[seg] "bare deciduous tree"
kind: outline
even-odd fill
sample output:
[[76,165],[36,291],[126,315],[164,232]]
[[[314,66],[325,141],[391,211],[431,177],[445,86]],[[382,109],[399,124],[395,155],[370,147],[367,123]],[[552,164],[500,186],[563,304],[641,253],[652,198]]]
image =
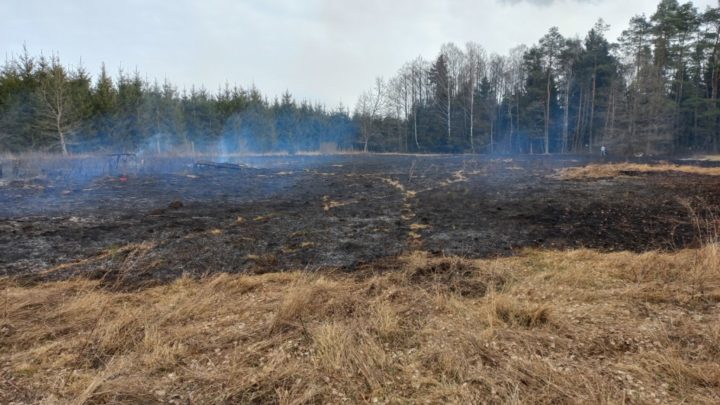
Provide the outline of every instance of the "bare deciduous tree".
[[67,140],[68,135],[75,129],[75,123],[73,117],[74,113],[71,84],[67,74],[57,57],[53,57],[43,73],[40,81],[39,92],[42,108],[40,112],[42,120],[39,123],[40,128],[56,137],[59,143],[63,155],[68,155]]
[[418,57],[410,64],[411,84],[412,112],[413,120],[413,136],[416,150],[420,150],[420,145],[418,135],[418,116],[421,106],[424,104],[427,97],[426,92],[428,91],[427,78],[427,72],[429,69],[429,63],[420,57]]
[[380,118],[385,102],[385,84],[383,78],[376,78],[374,89],[363,92],[360,96],[356,105],[355,112],[355,116],[360,125],[360,134],[363,145],[363,151],[368,153],[368,146],[371,138],[375,131],[375,121]]
[[467,95],[467,105],[466,112],[469,117],[469,139],[472,153],[475,153],[474,131],[475,127],[475,95],[479,81],[485,74],[485,61],[486,57],[484,49],[478,43],[469,42],[466,46],[466,54],[464,67],[463,69],[464,83],[467,88],[465,91]]
[[388,81],[387,86],[386,95],[387,99],[386,103],[390,113],[396,121],[397,126],[398,146],[399,151],[407,150],[406,132],[407,134],[407,123],[409,116],[412,103],[411,94],[412,96],[412,75],[410,65],[407,64],[400,69],[397,75]]
[[446,122],[448,143],[452,138],[452,100],[456,93],[462,64],[465,54],[455,44],[451,43],[447,43],[442,46],[441,51],[441,59],[438,61],[444,61],[444,69],[436,69],[436,81],[440,91],[445,97],[438,97],[438,101],[442,101],[443,105],[441,110]]
[[[515,131],[520,129],[520,98],[524,91],[524,83],[526,79],[526,74],[523,63],[523,56],[527,51],[527,46],[521,45],[512,49],[507,59],[506,84],[508,86],[507,93],[509,96],[507,103],[508,125],[508,143],[510,150],[512,150]],[[513,117],[513,107],[517,113]]]

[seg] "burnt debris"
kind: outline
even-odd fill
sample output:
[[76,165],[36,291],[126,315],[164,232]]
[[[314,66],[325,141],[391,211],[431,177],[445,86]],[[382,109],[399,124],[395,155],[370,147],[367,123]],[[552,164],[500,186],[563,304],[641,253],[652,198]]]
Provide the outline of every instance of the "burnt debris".
[[194,164],[195,169],[203,170],[207,169],[230,170],[237,170],[237,171],[250,169],[250,166],[244,164],[223,162],[199,161]]

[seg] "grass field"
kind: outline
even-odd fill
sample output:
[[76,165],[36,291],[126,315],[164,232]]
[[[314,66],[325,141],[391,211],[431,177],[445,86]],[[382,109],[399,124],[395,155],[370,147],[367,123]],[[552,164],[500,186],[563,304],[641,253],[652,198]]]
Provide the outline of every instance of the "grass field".
[[297,272],[254,275],[220,275],[200,280],[182,278],[169,285],[138,291],[116,291],[95,281],[79,280],[23,286],[5,278],[2,282],[0,402],[144,403],[163,402],[187,403],[427,402],[568,403],[718,403],[720,392],[720,244],[708,243],[704,248],[670,253],[601,253],[585,250],[558,252],[529,250],[517,257],[489,260],[433,258],[419,251],[387,265],[398,270],[312,274]]

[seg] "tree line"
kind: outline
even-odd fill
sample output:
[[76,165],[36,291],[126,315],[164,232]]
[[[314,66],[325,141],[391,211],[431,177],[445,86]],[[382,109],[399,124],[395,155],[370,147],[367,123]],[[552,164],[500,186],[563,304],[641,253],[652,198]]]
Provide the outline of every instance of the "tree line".
[[463,49],[451,43],[444,45],[434,60],[418,58],[406,64],[389,80],[377,79],[374,86],[360,96],[355,113],[361,141],[368,149],[414,151],[536,153],[597,152],[602,145],[622,154],[684,153],[694,151],[720,151],[720,109],[718,103],[718,88],[720,77],[720,7],[708,8],[701,12],[689,2],[681,4],[676,0],[662,0],[653,15],[633,17],[617,42],[607,40],[608,26],[600,19],[582,39],[563,37],[555,26],[534,45],[514,48],[507,55],[487,54],[479,43],[468,43]]
[[461,48],[451,43],[443,45],[436,59],[418,58],[405,64],[392,79],[377,78],[373,86],[359,96],[352,114],[342,106],[331,110],[322,105],[296,101],[288,92],[270,102],[257,89],[226,86],[213,93],[201,88],[180,91],[169,82],[147,81],[137,72],[130,74],[122,71],[113,79],[103,67],[95,80],[83,68],[63,66],[57,57],[33,57],[26,52],[7,61],[0,71],[0,150],[16,152],[28,150],[56,150],[64,153],[105,150],[169,149],[174,148],[255,152],[317,150],[325,142],[343,149],[373,151],[477,153],[596,153],[602,144],[618,154],[720,152],[720,107],[717,99],[720,82],[720,5],[700,11],[689,2],[661,0],[652,16],[634,16],[618,40],[612,43],[606,36],[609,27],[600,19],[583,38],[564,37],[555,26],[534,45],[514,47],[507,55],[489,54],[474,41]]
[[225,86],[213,94],[201,87],[181,92],[169,82],[147,81],[137,71],[131,74],[120,71],[117,78],[112,78],[103,65],[97,78],[93,80],[84,68],[64,66],[57,57],[32,56],[26,51],[22,54],[7,61],[0,71],[0,151],[20,152],[31,150],[56,151],[66,154],[75,152],[148,150],[154,152],[174,151],[227,152],[253,152],[317,150],[324,141],[342,148],[352,148],[356,131],[349,113],[341,106],[333,110],[306,101],[298,102],[287,92],[270,103],[255,87]]

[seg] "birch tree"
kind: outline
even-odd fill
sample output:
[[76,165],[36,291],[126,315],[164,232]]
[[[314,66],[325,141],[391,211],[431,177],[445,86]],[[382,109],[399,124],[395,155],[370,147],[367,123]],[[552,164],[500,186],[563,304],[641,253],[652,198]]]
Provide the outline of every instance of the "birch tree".
[[370,90],[365,91],[360,95],[355,108],[355,118],[359,123],[360,136],[363,144],[363,151],[368,152],[369,143],[375,131],[375,121],[381,118],[381,113],[384,106],[385,94],[385,81],[381,78],[376,78],[375,86]]
[[464,93],[467,99],[466,104],[466,115],[469,116],[469,141],[472,153],[475,153],[475,103],[477,90],[479,81],[485,74],[486,55],[484,49],[477,43],[470,42],[466,44],[466,56],[464,60],[463,73],[465,89]]
[[[524,85],[526,78],[523,59],[524,55],[528,50],[526,46],[522,45],[510,50],[506,66],[506,83],[509,87],[506,98],[508,121],[508,143],[511,151],[513,147],[513,139],[514,131],[520,128],[521,114],[520,103],[521,97],[524,91]],[[513,108],[516,112],[513,116]]]
[[53,56],[48,65],[44,67],[41,76],[39,90],[39,97],[41,101],[41,106],[39,126],[43,130],[48,133],[58,141],[62,155],[68,155],[67,138],[77,127],[77,122],[74,115],[75,113],[70,79],[65,69],[60,63],[58,58]]
[[427,98],[427,82],[429,67],[429,63],[419,56],[410,64],[412,109],[413,129],[413,137],[416,150],[420,150],[418,123],[418,115]]

